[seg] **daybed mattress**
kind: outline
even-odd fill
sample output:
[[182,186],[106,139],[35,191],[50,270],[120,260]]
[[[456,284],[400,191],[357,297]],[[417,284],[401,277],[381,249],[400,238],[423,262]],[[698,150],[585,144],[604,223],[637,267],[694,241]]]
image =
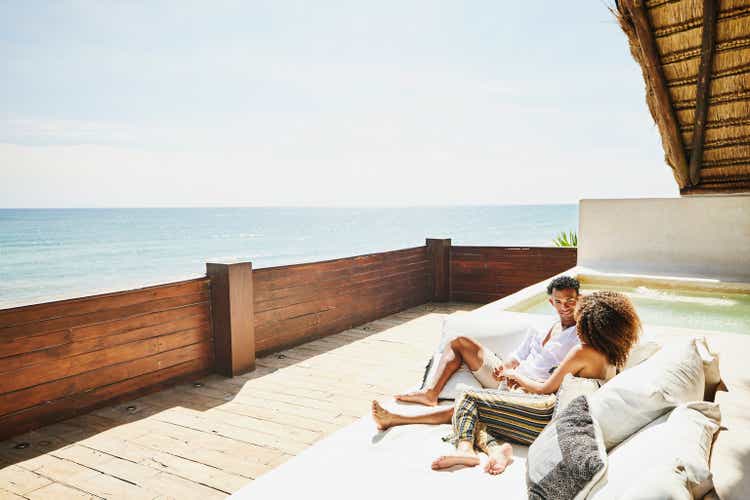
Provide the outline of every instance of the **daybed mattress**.
[[[288,498],[363,499],[402,498],[412,494],[433,500],[462,498],[468,492],[483,492],[509,500],[527,498],[525,484],[525,458],[528,447],[514,445],[515,460],[502,475],[492,476],[482,471],[487,456],[481,455],[481,465],[473,468],[455,467],[445,471],[433,471],[430,467],[431,462],[440,455],[451,452],[454,448],[440,439],[450,432],[450,425],[410,425],[391,428],[385,432],[379,432],[370,416],[366,416],[320,441],[279,467],[267,473],[234,494],[232,498],[262,499],[269,498]],[[394,401],[383,405],[388,408],[413,414],[425,410],[422,406],[401,404]]]

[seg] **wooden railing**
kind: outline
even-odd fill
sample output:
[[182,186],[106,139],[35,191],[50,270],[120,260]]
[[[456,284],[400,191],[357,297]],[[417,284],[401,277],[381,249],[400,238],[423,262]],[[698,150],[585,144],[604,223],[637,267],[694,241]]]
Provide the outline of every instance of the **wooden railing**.
[[575,266],[577,259],[577,248],[536,247],[497,247],[453,246],[451,250],[451,301],[489,303]]
[[431,301],[489,302],[576,265],[576,249],[451,246],[451,240],[428,239],[425,246],[306,264],[253,269],[251,263],[207,264],[207,277],[129,291],[0,310],[0,439],[117,401],[154,391],[167,385],[215,372],[230,376],[252,370],[257,356],[345,330],[393,313]]
[[350,328],[429,301],[432,293],[432,266],[427,246],[410,249],[379,253],[310,264],[265,268],[253,272],[253,296],[256,352],[264,353]]

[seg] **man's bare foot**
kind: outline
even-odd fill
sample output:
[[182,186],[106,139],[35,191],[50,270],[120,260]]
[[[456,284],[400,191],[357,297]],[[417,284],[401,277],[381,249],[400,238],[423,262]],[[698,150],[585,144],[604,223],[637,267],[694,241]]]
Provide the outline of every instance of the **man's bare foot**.
[[438,396],[435,392],[431,390],[425,391],[417,391],[405,394],[396,395],[395,398],[396,400],[404,402],[411,402],[421,404],[428,406],[433,406],[437,405],[438,400]]
[[372,416],[377,425],[377,428],[382,431],[385,431],[393,425],[393,417],[392,413],[382,407],[377,401],[373,400],[372,403]]
[[508,443],[504,443],[501,445],[492,447],[489,454],[489,458],[484,469],[488,474],[497,475],[503,472],[513,461],[513,451],[512,446]]
[[456,454],[452,455],[444,455],[432,462],[432,470],[442,470],[457,465],[462,465],[468,467],[472,467],[478,465],[480,462],[479,458],[474,452],[464,452],[457,450]]

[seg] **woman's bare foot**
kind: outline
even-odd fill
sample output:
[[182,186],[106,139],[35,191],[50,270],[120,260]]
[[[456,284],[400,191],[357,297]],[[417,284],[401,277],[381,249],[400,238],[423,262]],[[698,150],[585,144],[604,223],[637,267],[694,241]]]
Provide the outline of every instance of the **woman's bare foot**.
[[504,443],[501,445],[492,447],[489,452],[489,458],[484,469],[488,474],[497,475],[503,472],[513,461],[513,451],[512,446],[508,443]]
[[387,410],[383,408],[377,401],[373,400],[372,403],[372,416],[377,425],[377,428],[382,431],[384,431],[391,427],[394,424],[393,419],[393,414]]
[[430,389],[424,391],[417,391],[405,394],[396,395],[394,399],[404,402],[411,402],[421,404],[428,406],[433,406],[437,405],[438,399],[438,394],[434,391]]
[[473,444],[473,440],[460,440],[457,444],[455,454],[442,456],[432,462],[432,470],[438,470],[445,469],[457,465],[461,465],[469,467],[475,466],[479,464],[479,458],[474,449]]
[[462,452],[457,450],[456,454],[452,455],[444,455],[432,462],[432,470],[439,470],[449,468],[456,465],[461,465],[471,467],[478,465],[480,462],[479,457],[473,452]]

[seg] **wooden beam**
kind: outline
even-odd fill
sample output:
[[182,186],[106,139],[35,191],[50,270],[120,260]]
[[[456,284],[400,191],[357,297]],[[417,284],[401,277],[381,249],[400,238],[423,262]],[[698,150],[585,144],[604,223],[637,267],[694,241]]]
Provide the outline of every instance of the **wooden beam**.
[[447,302],[451,300],[450,286],[450,277],[451,271],[450,267],[451,257],[451,239],[433,239],[429,238],[425,240],[429,253],[432,259],[433,283],[433,289],[432,300],[439,302]]
[[256,356],[255,347],[254,311],[252,263],[227,264],[206,263],[207,274],[211,282],[211,315],[214,341],[216,372],[229,377],[236,376],[254,369]]
[[651,80],[651,86],[658,105],[657,112],[661,112],[661,121],[665,129],[661,131],[667,142],[672,153],[671,159],[674,161],[675,177],[681,189],[691,184],[684,148],[677,121],[661,64],[654,36],[650,24],[648,10],[645,4],[645,0],[623,0],[622,3],[627,9],[633,22],[642,54],[641,61],[645,67],[645,71]]
[[709,101],[711,78],[711,74],[716,34],[716,23],[718,7],[718,0],[704,0],[703,25],[702,37],[701,60],[698,73],[695,118],[693,130],[693,138],[690,159],[689,170],[690,182],[694,186],[700,183],[700,170],[703,158],[704,134]]

